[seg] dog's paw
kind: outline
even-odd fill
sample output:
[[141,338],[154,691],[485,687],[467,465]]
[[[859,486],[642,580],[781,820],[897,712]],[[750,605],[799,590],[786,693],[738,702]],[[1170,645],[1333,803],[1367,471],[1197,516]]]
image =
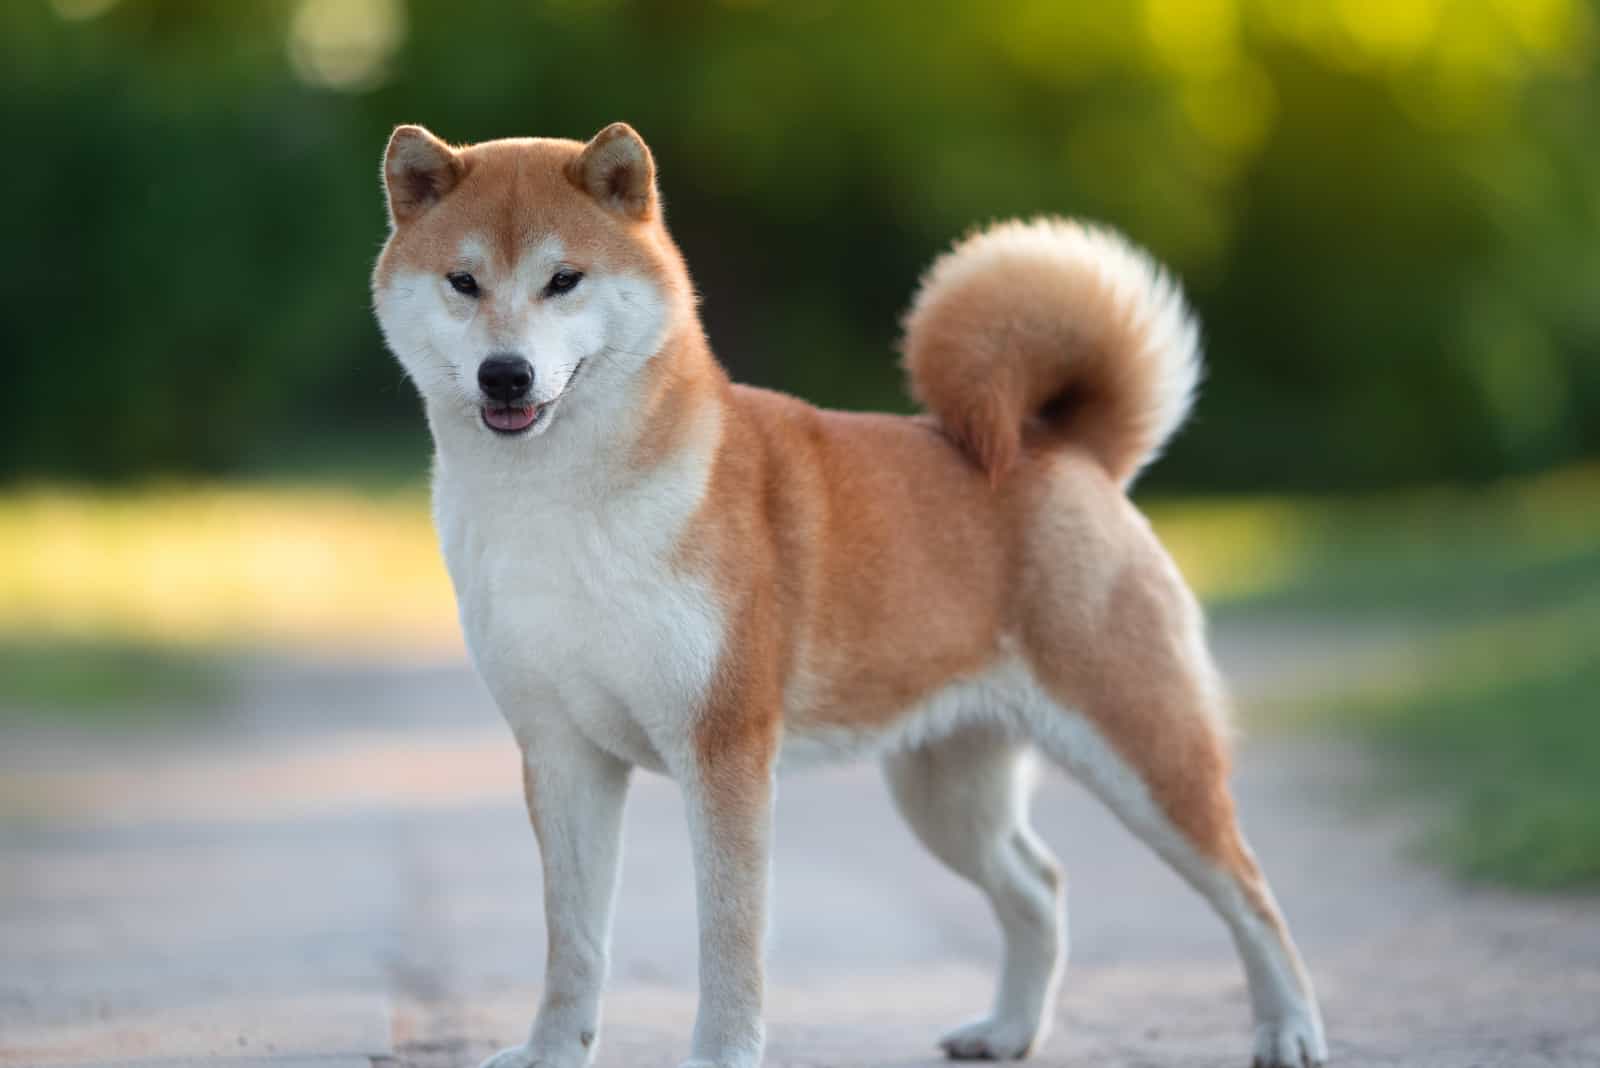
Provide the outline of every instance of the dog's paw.
[[965,1025],[946,1034],[938,1042],[950,1060],[1014,1060],[1026,1057],[1031,1051],[1036,1041],[1038,1028],[1035,1024],[1012,1020],[985,1018]]
[[1295,1015],[1282,1019],[1259,1024],[1255,1031],[1255,1050],[1251,1068],[1316,1068],[1326,1063],[1328,1057],[1326,1044],[1320,1024],[1313,1016]]
[[537,1062],[536,1055],[524,1045],[503,1049],[492,1055],[481,1063],[479,1068],[534,1068]]
[[525,1044],[501,1050],[482,1062],[479,1068],[582,1068],[587,1059],[566,1060],[546,1053],[534,1051]]

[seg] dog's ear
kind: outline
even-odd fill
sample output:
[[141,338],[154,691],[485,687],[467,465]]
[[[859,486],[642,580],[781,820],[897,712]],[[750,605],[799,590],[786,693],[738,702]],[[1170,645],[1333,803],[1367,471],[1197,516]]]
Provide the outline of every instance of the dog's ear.
[[395,129],[388,143],[384,159],[383,174],[391,223],[398,225],[413,220],[446,195],[459,181],[464,171],[464,165],[458,153],[422,126],[402,125]]
[[655,168],[650,150],[632,127],[619,121],[606,127],[594,136],[569,166],[569,179],[608,209],[638,220],[647,219],[656,208]]

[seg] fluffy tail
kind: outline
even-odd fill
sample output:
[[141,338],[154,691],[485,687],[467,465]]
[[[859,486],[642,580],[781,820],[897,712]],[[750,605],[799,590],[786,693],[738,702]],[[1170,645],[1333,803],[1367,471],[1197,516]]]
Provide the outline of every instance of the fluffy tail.
[[1056,218],[1001,223],[966,238],[932,264],[904,321],[904,359],[912,393],[998,483],[1017,457],[1026,434],[1030,442],[1078,445],[1088,451],[1124,487],[1155,457],[1189,412],[1201,372],[1199,330],[1177,283],[1155,261],[1114,232]]

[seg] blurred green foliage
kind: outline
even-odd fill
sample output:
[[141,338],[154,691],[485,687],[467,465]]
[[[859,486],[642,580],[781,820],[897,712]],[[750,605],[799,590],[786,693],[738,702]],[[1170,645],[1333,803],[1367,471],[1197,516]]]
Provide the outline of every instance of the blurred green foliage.
[[[1441,490],[1273,500],[1277,540],[1289,543],[1275,582],[1212,602],[1224,622],[1293,628],[1313,619],[1336,644],[1339,635],[1366,643],[1364,651],[1330,649],[1328,660],[1344,665],[1322,682],[1298,677],[1270,702],[1280,717],[1287,708],[1370,744],[1382,773],[1369,784],[1382,800],[1419,800],[1425,850],[1462,874],[1530,888],[1600,887],[1600,718],[1595,713],[1600,677],[1600,465],[1532,479],[1510,480],[1471,492]],[[1237,511],[1249,506],[1207,498],[1190,508]],[[1174,503],[1167,512],[1166,528],[1182,531],[1185,504]]]
[[371,325],[365,279],[384,230],[377,161],[391,125],[416,120],[457,141],[533,133],[582,137],[615,118],[631,120],[655,147],[671,221],[698,277],[713,343],[737,375],[841,406],[905,406],[893,350],[897,315],[925,262],[968,225],[999,215],[1062,212],[1104,219],[1150,247],[1183,275],[1207,325],[1211,372],[1199,418],[1153,477],[1165,486],[1315,489],[1485,477],[1600,453],[1600,97],[1595,6],[1588,0],[1151,0],[1136,3],[822,2],[379,0],[14,0],[0,8],[0,126],[13,153],[0,173],[4,223],[0,477],[258,469],[325,456],[367,465],[376,453],[422,456],[424,436],[410,393]]
[[[1600,778],[1595,775],[1595,757],[1600,751],[1600,720],[1594,708],[1600,673],[1594,637],[1600,630],[1600,551],[1573,563],[1570,586],[1559,594],[1549,588],[1522,595],[1528,609],[1484,616],[1474,612],[1426,643],[1423,654],[1397,671],[1378,671],[1327,701],[1320,710],[1343,730],[1355,730],[1383,756],[1386,771],[1384,792],[1416,795],[1433,802],[1424,843],[1433,854],[1467,875],[1535,888],[1600,886]],[[1460,574],[1462,586],[1478,588],[1481,602],[1496,600],[1503,575],[1468,570]]]
[[[1531,888],[1600,887],[1600,784],[1593,761],[1600,748],[1600,718],[1594,714],[1594,696],[1600,686],[1600,661],[1594,657],[1593,635],[1600,626],[1600,599],[1592,599],[1544,632],[1555,646],[1530,656],[1525,642],[1511,655],[1481,640],[1474,650],[1457,649],[1434,665],[1431,684],[1337,710],[1348,722],[1362,727],[1405,774],[1393,782],[1444,804],[1426,842],[1434,854],[1467,875]],[[1493,675],[1462,672],[1462,660],[1488,655],[1501,669]],[[1502,640],[1534,621],[1508,622],[1496,636]]]

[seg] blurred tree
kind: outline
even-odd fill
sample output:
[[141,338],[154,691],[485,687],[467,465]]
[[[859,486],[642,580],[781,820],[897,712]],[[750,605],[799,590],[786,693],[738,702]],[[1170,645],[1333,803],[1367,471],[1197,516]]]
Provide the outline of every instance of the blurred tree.
[[338,452],[419,448],[415,403],[369,321],[365,279],[383,229],[376,160],[393,123],[421,120],[456,141],[529,133],[582,137],[617,117],[634,122],[657,149],[671,220],[697,274],[714,343],[736,374],[840,406],[905,406],[892,350],[897,316],[926,260],[969,225],[1000,215],[1063,212],[1106,220],[1148,246],[1184,276],[1208,328],[1211,376],[1197,421],[1153,475],[1167,486],[1313,488],[1491,476],[1600,452],[1600,99],[1594,7],[1583,0],[1147,0],[1127,3],[829,2],[378,0],[18,0],[0,9],[0,128],[14,154],[0,175],[5,237],[0,476],[125,476],[157,471],[231,471]]

